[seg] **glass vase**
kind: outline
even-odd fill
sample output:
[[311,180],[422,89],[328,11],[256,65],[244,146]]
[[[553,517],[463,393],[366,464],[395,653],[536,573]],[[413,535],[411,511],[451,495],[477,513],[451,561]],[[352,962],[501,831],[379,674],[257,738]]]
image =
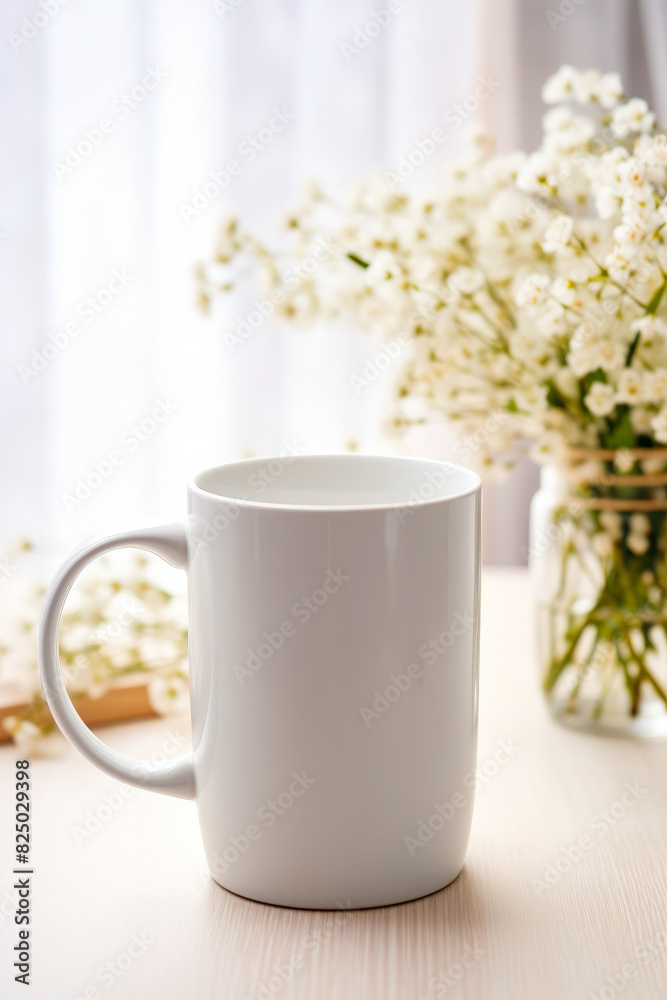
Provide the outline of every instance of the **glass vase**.
[[667,738],[667,565],[666,560],[667,488],[667,449],[654,448],[625,451],[570,449],[563,467],[545,467],[531,507],[530,564],[537,609],[537,640],[543,690],[552,715],[562,724],[599,733],[645,738]]

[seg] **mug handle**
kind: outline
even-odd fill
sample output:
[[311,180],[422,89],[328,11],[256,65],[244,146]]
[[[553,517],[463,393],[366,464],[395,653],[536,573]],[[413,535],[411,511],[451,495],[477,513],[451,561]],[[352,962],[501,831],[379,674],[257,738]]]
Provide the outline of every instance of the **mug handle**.
[[110,550],[126,546],[138,547],[159,555],[173,566],[187,570],[188,564],[187,538],[182,524],[177,522],[151,528],[131,530],[100,538],[82,546],[68,558],[52,582],[45,596],[39,624],[38,653],[43,690],[53,717],[62,732],[81,754],[103,771],[127,784],[186,799],[194,799],[196,795],[193,759],[192,755],[183,755],[171,761],[158,763],[134,760],[111,749],[95,736],[81,719],[68,695],[60,671],[58,644],[60,621],[65,600],[78,574],[93,559]]

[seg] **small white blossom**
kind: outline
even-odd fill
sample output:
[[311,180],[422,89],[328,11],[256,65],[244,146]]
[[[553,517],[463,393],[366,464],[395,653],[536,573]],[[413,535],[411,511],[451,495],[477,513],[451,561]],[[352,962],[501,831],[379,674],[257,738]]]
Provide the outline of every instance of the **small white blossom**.
[[657,339],[661,339],[667,337],[667,324],[662,320],[651,314],[648,314],[632,322],[631,327],[631,331],[635,333],[639,332],[643,342],[647,343],[651,343]]
[[536,306],[544,301],[548,292],[551,280],[548,275],[541,273],[533,273],[524,280],[517,290],[515,298],[517,305],[522,306]]
[[633,369],[625,368],[619,377],[616,398],[617,402],[631,404],[640,403],[643,399],[643,380],[641,374]]
[[619,541],[623,535],[622,526],[622,519],[618,512],[605,510],[600,513],[599,518],[600,523],[614,541]]
[[542,100],[547,104],[556,104],[561,102],[575,99],[579,82],[579,73],[575,68],[569,65],[563,65],[557,72],[547,80],[542,89]]
[[651,528],[651,522],[648,516],[642,513],[638,512],[631,514],[629,521],[630,533],[634,535],[649,535]]
[[598,532],[592,536],[592,546],[600,558],[605,559],[610,557],[613,551],[614,544],[611,535],[606,532]]
[[172,715],[183,714],[188,710],[189,704],[188,683],[186,679],[176,675],[167,677],[161,674],[157,674],[149,678],[147,692],[150,703],[155,712],[160,715]]
[[632,132],[648,132],[652,129],[655,122],[655,114],[649,111],[647,103],[643,99],[633,98],[625,104],[616,107],[612,113],[613,128],[620,138],[625,138]]
[[584,399],[585,404],[588,410],[596,417],[603,417],[608,415],[614,408],[615,404],[613,388],[608,384],[597,381],[593,384]]
[[629,534],[626,538],[626,545],[634,554],[640,556],[645,554],[649,547],[649,540],[645,535],[633,534]]
[[655,440],[661,444],[667,444],[667,405],[655,416],[650,421],[654,434]]
[[542,243],[542,247],[546,253],[552,253],[563,249],[569,242],[571,238],[573,230],[573,219],[569,216],[561,214],[555,217],[547,229]]
[[614,371],[624,364],[625,358],[625,350],[621,345],[610,341],[601,341],[596,349],[599,367],[609,373]]
[[660,403],[667,402],[667,369],[663,368],[659,368],[651,372],[646,373],[644,377],[644,399],[648,402],[653,402]]
[[601,106],[606,109],[612,109],[625,97],[623,85],[619,73],[615,72],[610,72],[602,76],[597,84],[597,99]]
[[610,185],[603,185],[596,191],[595,196],[596,209],[601,219],[610,219],[619,211],[621,204],[621,199],[620,192]]
[[472,295],[482,287],[484,283],[484,275],[478,268],[462,267],[452,274],[449,280],[449,284],[456,289],[463,295]]

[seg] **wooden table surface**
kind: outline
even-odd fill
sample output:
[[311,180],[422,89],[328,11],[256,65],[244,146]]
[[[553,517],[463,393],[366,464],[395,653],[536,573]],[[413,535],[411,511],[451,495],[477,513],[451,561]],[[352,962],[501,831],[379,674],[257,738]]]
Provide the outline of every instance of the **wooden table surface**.
[[[193,804],[137,790],[123,798],[117,785],[69,748],[60,758],[33,760],[33,983],[29,991],[13,981],[11,950],[17,939],[13,917],[13,748],[0,749],[0,875],[0,997],[51,1000],[82,998],[189,1000],[264,998],[330,1000],[414,1000],[446,997],[492,1000],[660,999],[667,996],[667,745],[615,741],[566,731],[549,721],[539,693],[532,638],[531,591],[525,570],[487,570],[484,577],[479,758],[481,780],[467,861],[461,876],[446,889],[416,902],[381,909],[335,913],[291,910],[250,902],[221,889],[207,874]],[[108,743],[135,756],[186,750],[187,730],[168,719],[108,727],[102,733]]]

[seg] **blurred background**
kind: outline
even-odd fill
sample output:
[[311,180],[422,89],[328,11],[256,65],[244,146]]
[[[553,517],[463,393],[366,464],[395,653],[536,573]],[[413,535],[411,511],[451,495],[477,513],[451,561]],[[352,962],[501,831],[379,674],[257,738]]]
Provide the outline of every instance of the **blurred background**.
[[[225,314],[206,319],[196,308],[195,263],[209,256],[222,215],[231,210],[269,240],[281,213],[297,198],[304,179],[316,175],[335,192],[381,165],[393,171],[401,156],[486,80],[492,92],[468,117],[492,129],[501,149],[530,148],[540,140],[540,84],[564,62],[620,72],[630,95],[644,97],[667,122],[667,5],[661,0],[428,0],[203,0],[187,4],[173,0],[5,0],[0,9],[2,147],[0,151],[0,278],[3,301],[0,384],[3,486],[0,501],[0,559],[19,533],[60,551],[94,533],[150,515],[176,517],[185,512],[185,480],[198,469],[250,454],[271,454],[292,446],[305,451],[388,450],[379,430],[385,389],[380,380],[358,395],[349,379],[378,348],[353,328],[341,325],[298,331],[267,321],[247,343],[230,353],[223,336],[250,309],[251,291],[229,298]],[[505,484],[486,490],[485,552],[487,563],[521,563],[526,542],[528,501],[538,479],[527,459]],[[441,429],[411,433],[400,447],[409,452],[448,458],[453,440]],[[411,183],[436,185],[442,162],[459,151],[462,128],[455,128]],[[245,142],[255,149],[236,176],[212,183]],[[81,490],[78,481],[101,469],[99,486]],[[376,11],[385,11],[379,30],[364,29]],[[121,455],[106,476],[110,454]]]

